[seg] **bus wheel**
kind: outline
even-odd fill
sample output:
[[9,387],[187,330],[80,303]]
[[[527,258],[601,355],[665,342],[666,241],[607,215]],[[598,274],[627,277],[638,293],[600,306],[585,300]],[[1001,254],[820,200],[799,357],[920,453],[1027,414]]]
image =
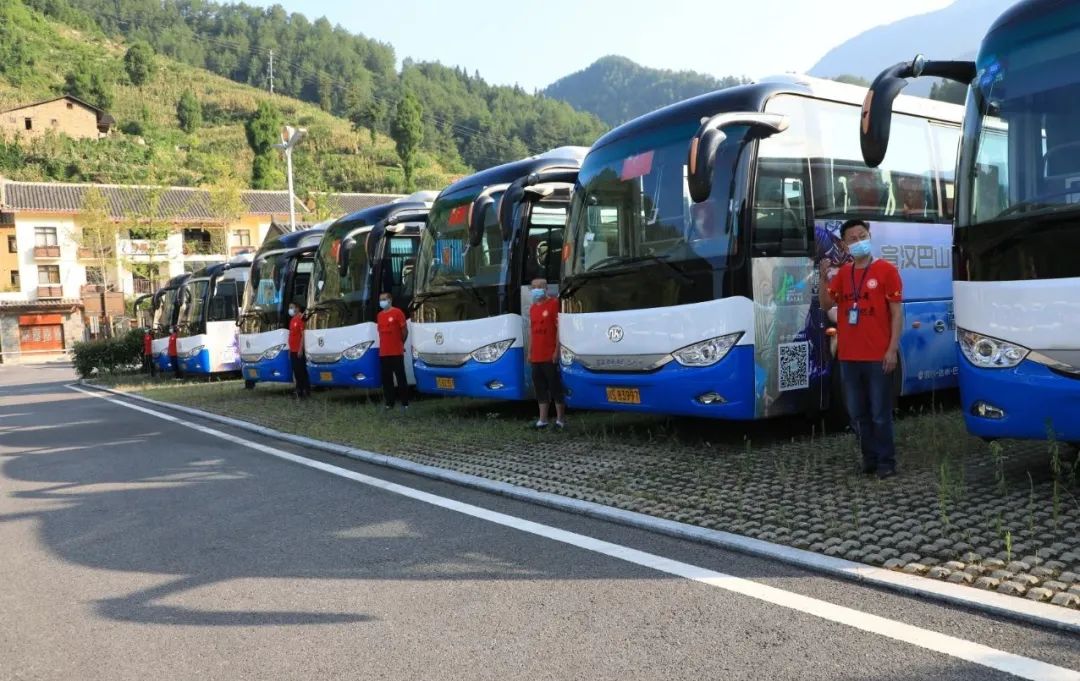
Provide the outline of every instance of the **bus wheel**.
[[244,389],[247,390],[254,390],[256,385],[256,382],[251,380],[245,380]]

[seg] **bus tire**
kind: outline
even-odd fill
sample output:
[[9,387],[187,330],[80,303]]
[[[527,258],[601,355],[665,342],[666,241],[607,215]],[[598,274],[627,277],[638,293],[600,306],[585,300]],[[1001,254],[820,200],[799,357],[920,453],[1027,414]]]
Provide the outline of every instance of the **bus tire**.
[[244,387],[245,390],[254,390],[256,386],[256,382],[252,380],[245,380]]

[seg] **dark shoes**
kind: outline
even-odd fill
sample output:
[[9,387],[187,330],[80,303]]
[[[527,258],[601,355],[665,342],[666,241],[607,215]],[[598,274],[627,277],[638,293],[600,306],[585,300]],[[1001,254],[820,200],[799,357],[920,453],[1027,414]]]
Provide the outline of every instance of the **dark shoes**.
[[894,477],[897,473],[895,469],[885,469],[877,471],[877,476],[879,480],[885,480]]

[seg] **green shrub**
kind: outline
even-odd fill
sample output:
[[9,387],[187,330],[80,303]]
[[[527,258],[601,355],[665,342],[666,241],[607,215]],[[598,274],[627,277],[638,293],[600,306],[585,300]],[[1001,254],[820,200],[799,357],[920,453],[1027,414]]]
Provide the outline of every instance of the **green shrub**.
[[143,330],[134,329],[116,337],[75,343],[73,347],[74,366],[79,375],[84,378],[88,378],[96,371],[100,373],[110,373],[139,364],[142,358],[143,342]]

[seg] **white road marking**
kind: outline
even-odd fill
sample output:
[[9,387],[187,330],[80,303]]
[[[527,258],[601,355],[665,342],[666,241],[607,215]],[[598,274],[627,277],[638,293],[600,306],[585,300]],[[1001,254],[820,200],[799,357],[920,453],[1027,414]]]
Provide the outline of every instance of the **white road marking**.
[[173,423],[288,461],[448,510],[671,575],[680,577],[824,619],[1033,681],[1080,681],[1079,672],[911,625],[697,566],[454,500],[301,456],[141,406],[69,385],[72,390]]

